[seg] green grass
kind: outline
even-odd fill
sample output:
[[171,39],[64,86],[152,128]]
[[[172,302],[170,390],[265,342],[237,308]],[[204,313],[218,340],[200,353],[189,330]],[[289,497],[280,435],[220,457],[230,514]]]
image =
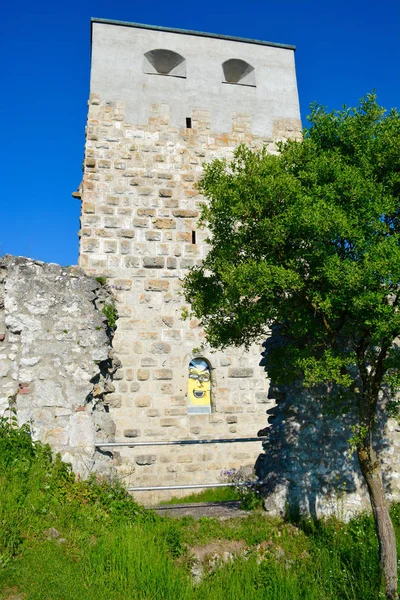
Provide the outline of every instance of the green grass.
[[[333,519],[318,522],[302,521],[296,524],[266,517],[260,512],[250,513],[247,518],[223,521],[205,518],[198,520],[188,517],[178,520],[161,518],[139,506],[120,485],[92,479],[88,482],[76,481],[68,466],[53,458],[48,447],[32,443],[26,429],[16,429],[0,419],[0,599],[48,600],[231,600],[378,600],[382,596],[377,557],[378,548],[372,520],[369,516],[362,516],[345,525]],[[194,553],[205,547],[213,554],[213,544],[230,552],[235,545],[240,547],[239,556],[234,561],[211,568],[209,560],[205,560],[203,577],[198,585],[194,583],[191,574]],[[392,508],[393,523],[400,540],[400,505]],[[56,528],[59,534],[56,538],[50,536],[49,528]]]
[[185,503],[217,502],[238,500],[238,493],[231,487],[224,488],[213,488],[207,489],[201,492],[191,494],[188,496],[178,498],[178,497],[171,498],[170,500],[160,502],[160,505],[173,505]]

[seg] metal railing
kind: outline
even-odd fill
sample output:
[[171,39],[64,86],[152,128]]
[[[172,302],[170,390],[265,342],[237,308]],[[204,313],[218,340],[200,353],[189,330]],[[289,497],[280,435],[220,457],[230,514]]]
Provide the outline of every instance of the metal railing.
[[[95,448],[112,448],[125,447],[130,448],[152,446],[197,445],[210,444],[233,443],[262,442],[268,438],[264,437],[229,438],[215,439],[197,439],[169,441],[165,440],[160,441],[114,442],[95,443]],[[174,490],[187,489],[200,489],[237,486],[245,486],[254,485],[255,481],[249,481],[245,482],[235,482],[203,484],[178,485],[160,486],[127,487],[127,490],[131,492],[146,491]]]

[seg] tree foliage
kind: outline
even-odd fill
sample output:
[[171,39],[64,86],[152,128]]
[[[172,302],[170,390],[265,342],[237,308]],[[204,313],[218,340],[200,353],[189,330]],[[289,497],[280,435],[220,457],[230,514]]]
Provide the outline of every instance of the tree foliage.
[[355,440],[361,468],[371,493],[367,475],[375,473],[377,461],[371,444],[379,410],[379,393],[388,387],[395,393],[400,383],[400,353],[395,341],[400,334],[399,290],[400,276],[400,114],[395,110],[388,112],[378,105],[374,94],[368,94],[357,107],[331,112],[313,104],[303,142],[291,141],[279,145],[279,154],[271,155],[264,151],[254,152],[243,146],[238,148],[232,161],[218,160],[206,166],[199,188],[207,199],[202,211],[202,220],[210,230],[210,251],[201,266],[192,269],[185,280],[184,291],[195,315],[200,318],[211,346],[250,344],[277,325],[286,342],[268,359],[268,374],[279,384],[298,378],[309,388],[322,383],[348,403],[358,408],[359,420]]
[[[353,368],[357,363],[357,347],[365,343],[366,362],[375,364],[385,347],[385,376],[392,385],[397,385],[396,373],[400,358],[393,341],[400,333],[400,313],[398,309],[398,287],[400,280],[400,118],[396,110],[386,114],[373,95],[368,95],[357,108],[328,113],[320,106],[314,105],[309,119],[312,127],[305,131],[303,142],[290,141],[280,147],[280,155],[271,155],[264,151],[255,153],[243,146],[238,148],[233,161],[217,160],[206,166],[199,190],[210,200],[203,206],[202,219],[211,231],[211,249],[201,266],[193,269],[186,279],[185,292],[195,314],[200,317],[211,345],[221,347],[231,344],[250,344],[277,323],[290,342],[273,375],[278,380],[304,376],[306,384],[328,381],[348,387],[356,384]],[[371,371],[368,378],[372,385],[375,373]]]

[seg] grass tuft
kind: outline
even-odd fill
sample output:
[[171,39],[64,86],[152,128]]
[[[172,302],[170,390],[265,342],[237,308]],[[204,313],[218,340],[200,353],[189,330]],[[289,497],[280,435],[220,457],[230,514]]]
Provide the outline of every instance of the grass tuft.
[[160,502],[160,505],[173,505],[185,503],[219,502],[228,501],[233,501],[239,499],[237,492],[231,487],[221,488],[207,489],[201,492],[195,493],[182,497],[174,497],[169,500]]

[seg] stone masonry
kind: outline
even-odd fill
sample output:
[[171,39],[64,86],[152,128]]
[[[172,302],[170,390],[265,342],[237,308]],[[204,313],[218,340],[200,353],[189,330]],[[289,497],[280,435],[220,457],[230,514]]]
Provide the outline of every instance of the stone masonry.
[[119,363],[113,356],[110,333],[106,325],[106,319],[101,310],[104,305],[113,302],[109,292],[95,280],[76,267],[67,268],[19,257],[5,256],[0,262],[0,416],[8,416],[10,410],[16,412],[19,423],[30,422],[33,438],[49,444],[55,452],[60,452],[62,459],[71,463],[76,474],[85,477],[94,472],[111,475],[112,463],[106,453],[96,452],[94,440],[109,441],[114,440],[115,426],[103,403],[107,395],[113,388],[111,378]]
[[[229,159],[239,143],[276,152],[276,141],[301,135],[292,47],[217,36],[96,20],[92,22],[92,69],[83,182],[74,196],[82,199],[80,242],[80,267],[67,268],[19,257],[4,256],[0,263],[0,416],[16,412],[19,423],[30,422],[34,439],[49,443],[82,477],[94,473],[119,476],[132,486],[204,484],[218,481],[221,469],[246,466],[248,475],[254,466],[265,491],[265,509],[272,514],[283,514],[287,508],[316,516],[333,514],[346,519],[370,505],[355,457],[348,454],[353,418],[351,411],[339,416],[323,412],[317,394],[310,395],[296,383],[281,389],[265,378],[269,347],[285,342],[275,333],[248,351],[233,348],[219,353],[208,346],[196,319],[182,320],[182,309],[188,308],[180,294],[182,277],[207,253],[207,231],[198,227],[199,209],[203,201],[196,188],[204,163],[221,156]],[[374,441],[382,461],[387,499],[400,501],[400,426],[389,418],[377,428],[383,434]],[[254,437],[257,433],[265,439],[247,444],[127,447],[112,451],[95,443]],[[197,357],[211,369],[211,405],[202,413],[193,403],[188,412],[188,382],[209,381],[204,370],[189,378],[189,363]],[[138,499],[148,502],[180,493],[137,493]]]
[[[111,453],[95,449],[95,442],[114,442],[116,428],[111,415],[118,412],[110,405],[110,395],[114,392],[113,374],[122,366],[111,347],[112,332],[102,311],[113,302],[105,283],[87,276],[77,267],[67,268],[19,257],[5,256],[0,263],[0,416],[9,416],[15,410],[19,423],[30,422],[33,437],[49,443],[55,452],[60,452],[63,459],[72,463],[76,474],[85,477],[92,473],[113,476],[118,460],[112,461]],[[258,432],[267,438],[254,466],[266,493],[265,508],[271,514],[284,514],[287,509],[317,516],[333,514],[346,519],[369,507],[369,498],[354,455],[349,454],[349,439],[354,421],[351,411],[339,416],[323,412],[317,396],[306,392],[297,384],[280,388],[271,381],[268,393],[268,426]],[[159,464],[180,477],[196,472],[214,475],[217,460],[230,465],[248,460],[251,468],[262,444],[255,444],[254,456],[227,451],[226,457],[209,447],[184,453],[138,453],[123,465],[135,474],[145,467]],[[400,445],[400,426],[394,419],[388,419],[377,428],[383,435],[377,436],[376,447],[382,461],[387,498],[391,501],[400,501],[400,471],[398,460]],[[213,425],[208,425],[211,414],[186,417],[197,421],[187,437],[195,438],[201,431],[197,427],[210,427],[210,436],[232,434],[231,427],[237,427],[241,420],[257,419],[257,427],[265,422],[265,416],[257,413],[238,412],[238,405],[233,405],[233,412],[215,413],[221,420],[212,420]],[[281,343],[280,338],[274,335],[263,343],[262,365],[266,365],[271,344]],[[146,439],[137,429],[125,430],[125,439]],[[243,366],[241,375],[250,374]],[[203,471],[195,470],[198,465],[203,465]]]
[[[253,437],[265,421],[265,411],[275,403],[268,396],[268,381],[259,365],[261,346],[256,344],[248,353],[239,348],[216,353],[205,344],[204,334],[195,318],[185,321],[181,317],[182,308],[187,308],[180,295],[181,281],[188,269],[201,261],[207,251],[207,231],[198,227],[199,208],[203,200],[196,188],[204,163],[219,157],[231,157],[233,149],[243,142],[253,148],[266,147],[274,153],[276,141],[300,135],[300,122],[292,48],[111,22],[93,21],[92,26],[92,69],[83,180],[78,194],[82,199],[79,264],[89,274],[105,277],[115,296],[119,316],[113,344],[122,365],[115,377],[115,392],[106,397],[119,441],[144,441],[238,437]],[[255,463],[262,444],[256,443],[203,446],[124,448],[114,453],[114,461],[120,475],[129,485],[144,486],[211,483],[219,481],[221,469]],[[193,357],[204,357],[211,366],[212,414],[187,414],[188,364]],[[164,48],[181,56],[179,76],[147,71],[145,53]],[[238,57],[256,72],[251,85],[224,82],[223,61]],[[140,492],[138,499],[148,501],[158,499],[160,495]]]
[[[370,510],[370,499],[355,453],[351,451],[349,440],[354,434],[351,427],[357,423],[354,410],[332,411],[332,407],[327,407],[326,396],[327,391],[322,387],[312,393],[305,390],[298,382],[280,387],[271,380],[269,394],[277,404],[268,410],[268,426],[258,432],[267,438],[263,443],[264,452],[256,460],[256,474],[263,483],[264,505],[266,512],[275,515],[283,515],[288,511],[317,517],[334,515],[341,519],[347,520],[362,511]],[[384,405],[389,398],[382,394],[380,399],[381,407],[381,416],[374,438],[375,447],[381,461],[386,495],[389,502],[400,502],[400,467],[399,462],[400,440],[400,426],[396,419],[388,418]],[[268,352],[273,345],[283,343],[282,338],[275,332],[263,344],[263,365],[268,364]]]

